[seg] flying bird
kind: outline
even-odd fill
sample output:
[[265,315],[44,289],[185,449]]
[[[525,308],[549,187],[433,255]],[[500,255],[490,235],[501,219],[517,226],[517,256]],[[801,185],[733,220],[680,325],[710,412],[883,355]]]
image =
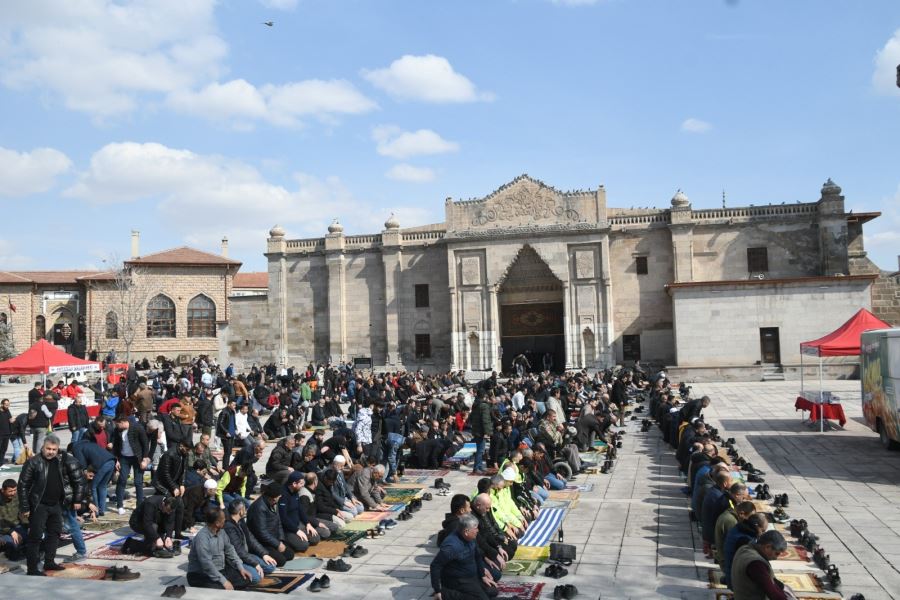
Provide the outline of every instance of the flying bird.
[[274,26],[274,22],[272,21],[267,21],[262,23],[263,24],[269,27],[273,27]]

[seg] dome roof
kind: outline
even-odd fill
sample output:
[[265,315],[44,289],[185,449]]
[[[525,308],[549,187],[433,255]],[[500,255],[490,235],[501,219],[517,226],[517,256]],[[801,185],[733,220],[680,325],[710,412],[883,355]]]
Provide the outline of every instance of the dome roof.
[[686,194],[684,194],[679,188],[671,200],[672,207],[684,207],[690,205],[690,201]]
[[332,223],[328,227],[328,233],[331,234],[343,233],[344,229],[342,225],[338,221],[337,219],[334,219]]
[[384,224],[385,229],[390,230],[399,229],[400,226],[399,222],[392,212],[388,220]]
[[269,234],[271,238],[283,238],[286,234],[286,230],[279,225],[275,225],[271,230],[270,228]]
[[823,185],[821,192],[822,196],[830,195],[835,196],[840,195],[842,191],[841,187],[834,183],[831,178],[828,178],[826,182]]

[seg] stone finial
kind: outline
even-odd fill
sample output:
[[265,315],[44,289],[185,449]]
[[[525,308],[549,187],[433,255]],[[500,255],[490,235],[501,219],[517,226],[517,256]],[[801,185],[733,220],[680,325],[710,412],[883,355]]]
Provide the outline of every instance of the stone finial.
[[271,230],[270,228],[269,234],[270,238],[276,239],[283,238],[286,234],[286,230],[279,225],[275,225]]
[[821,194],[823,197],[828,196],[839,196],[842,191],[841,187],[834,183],[831,178],[828,178],[821,189]]
[[684,194],[679,188],[671,200],[671,206],[674,208],[678,208],[685,207],[690,205],[690,201],[686,194]]
[[342,225],[339,223],[338,219],[334,219],[332,223],[328,227],[328,234],[338,234],[343,233],[344,229]]
[[400,225],[399,222],[392,212],[390,216],[384,224],[385,230],[394,230],[399,229]]

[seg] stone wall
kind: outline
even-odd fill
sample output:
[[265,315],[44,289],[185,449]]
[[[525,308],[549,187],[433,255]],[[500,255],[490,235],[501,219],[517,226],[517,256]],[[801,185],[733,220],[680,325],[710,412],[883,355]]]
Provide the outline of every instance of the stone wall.
[[272,334],[274,330],[274,322],[269,312],[268,296],[232,296],[230,300],[230,322],[219,330],[219,356],[222,363],[234,362],[239,369],[248,368],[254,364],[265,364],[277,361],[279,349],[277,341]]
[[819,338],[840,326],[861,307],[869,308],[871,304],[871,278],[844,278],[809,282],[765,282],[757,284],[674,287],[669,288],[673,303],[677,366],[682,367],[717,367],[744,366],[761,359],[760,328],[779,327],[781,363],[791,365],[800,363],[799,345],[803,342]]

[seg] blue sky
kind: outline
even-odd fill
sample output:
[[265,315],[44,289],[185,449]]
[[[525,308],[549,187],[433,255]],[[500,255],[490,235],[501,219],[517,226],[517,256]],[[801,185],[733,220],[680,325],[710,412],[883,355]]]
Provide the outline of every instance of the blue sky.
[[404,227],[442,220],[444,198],[481,197],[523,172],[563,190],[606,186],[610,206],[666,206],[677,187],[687,192],[695,208],[720,206],[723,188],[730,206],[815,200],[828,176],[843,187],[849,209],[885,213],[866,227],[866,249],[882,268],[896,269],[900,246],[900,91],[894,85],[894,68],[900,61],[900,4],[894,1],[556,0],[353,1],[303,0],[145,0],[136,2],[31,0],[0,3],[0,115],[0,269],[92,268],[128,253],[131,228],[141,230],[143,253],[185,244],[215,252],[224,234],[246,270],[264,269],[265,231],[278,222],[294,237],[319,236],[336,216],[349,234],[377,232],[392,211]]

